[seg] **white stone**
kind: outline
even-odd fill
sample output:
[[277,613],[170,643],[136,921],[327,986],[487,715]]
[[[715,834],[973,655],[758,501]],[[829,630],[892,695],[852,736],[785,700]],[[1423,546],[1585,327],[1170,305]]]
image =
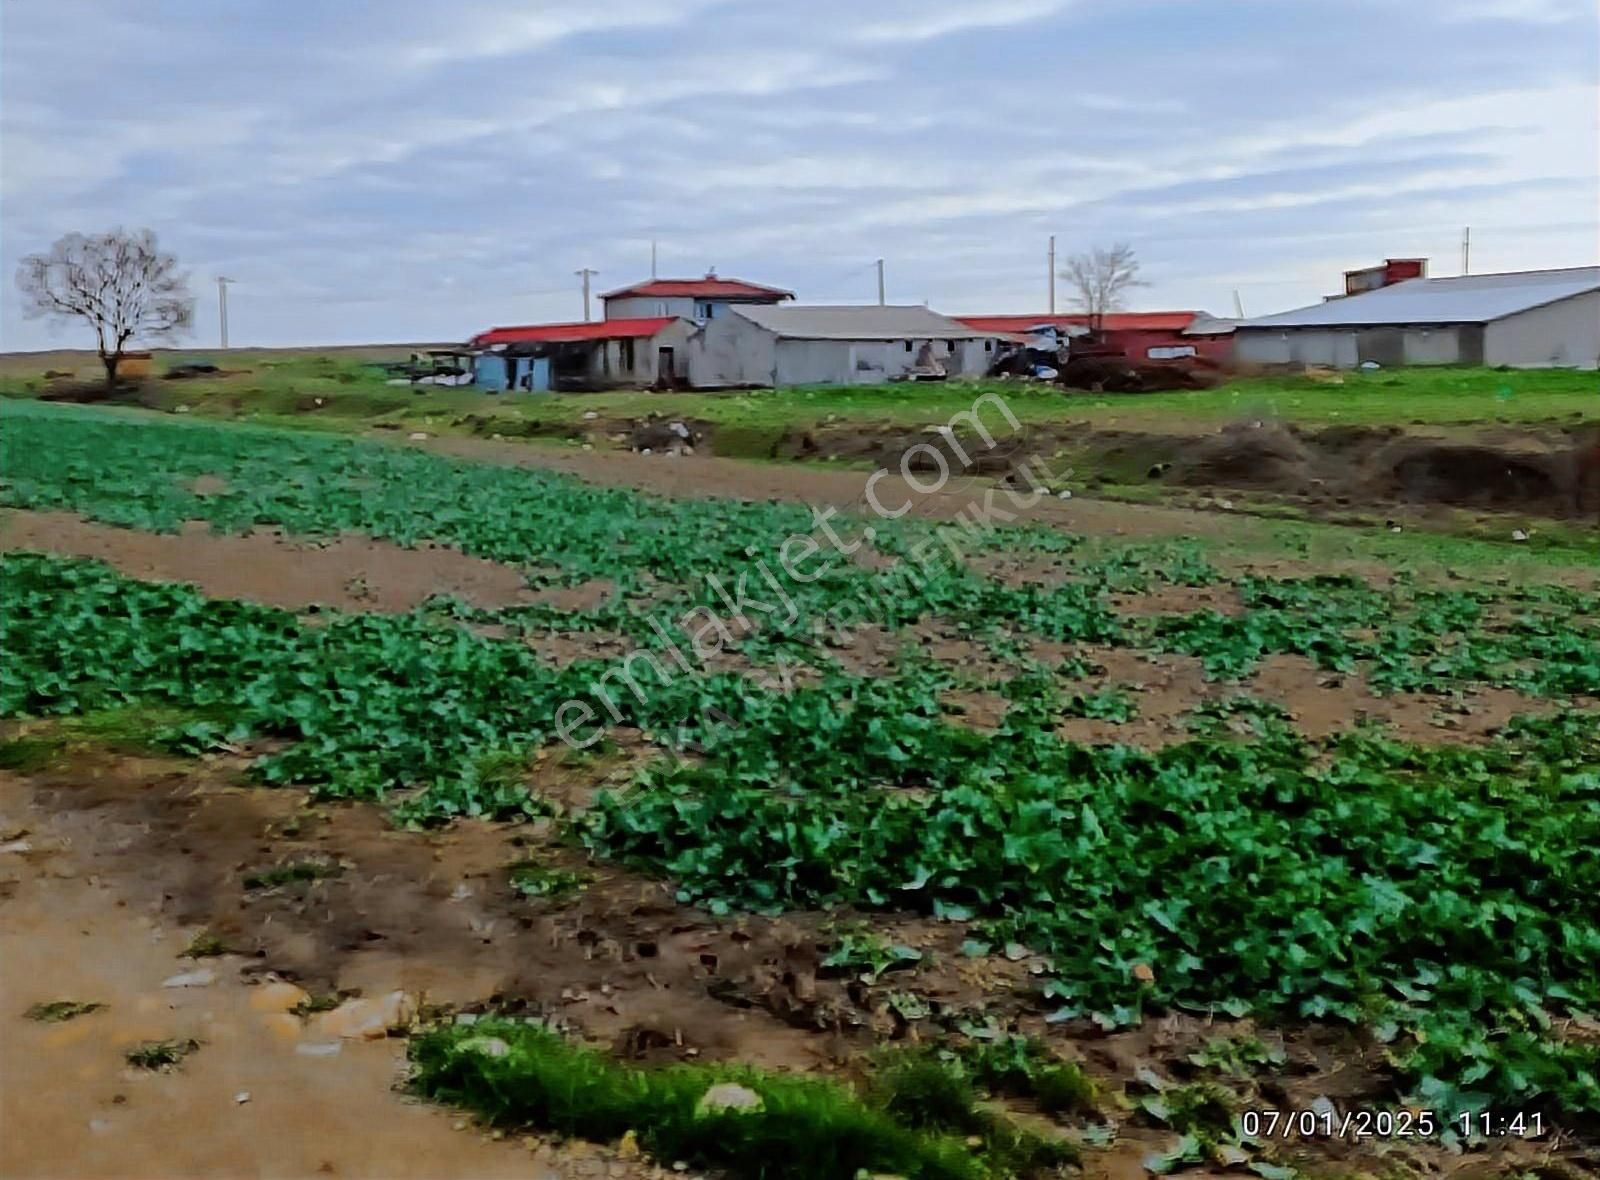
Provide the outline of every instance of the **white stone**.
[[203,968],[198,970],[179,974],[168,978],[161,984],[165,988],[186,988],[211,986],[215,981],[216,977],[214,972],[208,968]]
[[696,1105],[696,1114],[702,1115],[730,1110],[751,1113],[763,1110],[764,1100],[754,1091],[738,1083],[719,1083],[709,1088]]

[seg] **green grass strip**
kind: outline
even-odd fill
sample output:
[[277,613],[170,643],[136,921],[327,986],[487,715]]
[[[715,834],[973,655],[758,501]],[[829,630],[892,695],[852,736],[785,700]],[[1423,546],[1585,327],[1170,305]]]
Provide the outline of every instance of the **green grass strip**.
[[[491,1124],[531,1128],[594,1141],[612,1142],[633,1130],[641,1147],[661,1162],[722,1169],[738,1177],[851,1177],[861,1170],[915,1178],[967,1180],[1003,1174],[951,1136],[913,1129],[830,1080],[775,1075],[740,1066],[692,1065],[636,1069],[534,1024],[489,1019],[471,1026],[447,1026],[423,1034],[411,1042],[415,1089],[428,1097],[472,1109]],[[759,1110],[696,1110],[709,1086],[734,1081],[761,1096]]]

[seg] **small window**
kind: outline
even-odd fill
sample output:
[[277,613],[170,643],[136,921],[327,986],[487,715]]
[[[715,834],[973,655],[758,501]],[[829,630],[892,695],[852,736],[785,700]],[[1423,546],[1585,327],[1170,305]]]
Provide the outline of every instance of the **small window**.
[[635,341],[631,338],[625,338],[620,342],[621,348],[621,368],[625,371],[631,371],[635,363]]
[[708,320],[715,317],[716,311],[716,304],[708,302],[700,302],[696,304],[695,316],[698,319]]
[[907,353],[913,351],[913,342],[907,340],[904,344],[904,349]]
[[1147,351],[1147,356],[1151,359],[1174,359],[1198,355],[1195,346],[1184,346],[1158,346],[1150,347]]
[[992,352],[994,343],[992,340],[984,340],[984,352]]

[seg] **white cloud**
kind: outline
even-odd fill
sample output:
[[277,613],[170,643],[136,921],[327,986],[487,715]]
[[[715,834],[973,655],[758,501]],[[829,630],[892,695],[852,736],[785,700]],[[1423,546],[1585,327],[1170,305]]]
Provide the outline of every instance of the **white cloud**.
[[919,0],[913,4],[896,9],[891,17],[885,19],[881,14],[881,6],[874,5],[875,19],[850,31],[854,40],[869,43],[897,43],[927,41],[971,30],[1002,28],[1040,20],[1056,14],[1066,7],[1069,0],[961,0],[944,6]]

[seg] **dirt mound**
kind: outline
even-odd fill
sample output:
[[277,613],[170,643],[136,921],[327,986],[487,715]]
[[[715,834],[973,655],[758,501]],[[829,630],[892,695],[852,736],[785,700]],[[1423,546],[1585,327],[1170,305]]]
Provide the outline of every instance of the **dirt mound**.
[[1506,509],[1556,504],[1564,499],[1561,456],[1542,454],[1516,454],[1488,446],[1398,443],[1374,456],[1374,490],[1396,500],[1431,502],[1460,506]]
[[[1409,503],[1532,513],[1557,517],[1583,513],[1586,481],[1600,482],[1600,457],[1589,459],[1593,447],[1569,447],[1564,440],[1523,440],[1515,447],[1411,437],[1397,427],[1337,426],[1314,431],[1272,422],[1254,421],[1229,425],[1216,434],[1200,438],[1147,436],[1133,449],[1160,459],[1149,466],[1148,477],[1184,486],[1245,488],[1345,503]],[[1112,446],[1128,450],[1132,444],[1120,436]]]
[[789,434],[778,444],[774,452],[777,458],[799,460],[822,458],[867,463],[897,471],[936,474],[942,471],[955,475],[1006,475],[1030,455],[1049,450],[1049,434],[1028,432],[995,437],[992,444],[981,438],[951,434],[947,429],[929,428],[919,431],[894,430],[881,433],[864,432],[858,428],[843,428],[835,430],[800,431]]
[[1058,380],[1064,387],[1094,392],[1137,393],[1207,389],[1222,384],[1222,375],[1213,369],[1183,365],[1152,364],[1148,365],[1133,364],[1121,358],[1088,356],[1069,360],[1061,369]]
[[1176,480],[1187,484],[1208,485],[1218,484],[1289,491],[1298,491],[1308,486],[1313,476],[1313,454],[1292,428],[1273,423],[1249,423],[1228,425],[1220,434],[1197,440],[1174,464],[1173,473]]
[[71,377],[66,379],[52,380],[38,396],[40,401],[89,405],[108,404],[151,406],[155,404],[143,379],[119,379],[115,385],[108,387],[102,379],[88,380]]

